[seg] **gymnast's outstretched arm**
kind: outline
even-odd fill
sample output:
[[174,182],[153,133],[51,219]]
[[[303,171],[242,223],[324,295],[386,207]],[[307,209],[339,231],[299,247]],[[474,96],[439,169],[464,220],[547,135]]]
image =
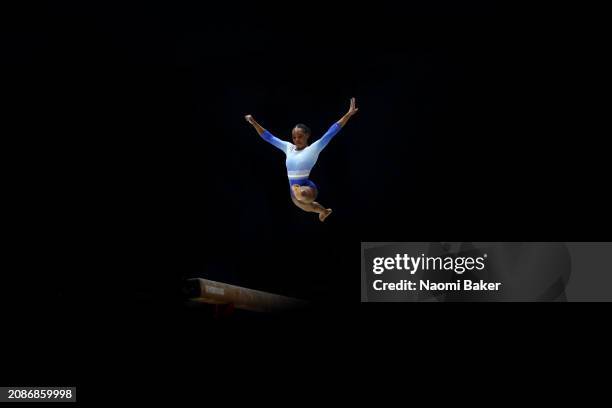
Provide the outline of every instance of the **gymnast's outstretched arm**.
[[286,148],[289,143],[281,140],[274,136],[260,125],[260,124],[256,122],[252,115],[246,115],[245,118],[247,122],[251,124],[260,136],[266,141],[279,149],[284,152],[286,152]]
[[312,145],[314,147],[320,151],[328,144],[335,135],[339,132],[341,128],[345,126],[348,121],[358,110],[355,104],[355,98],[351,98],[350,103],[350,107],[347,113],[339,120],[333,124],[323,136]]

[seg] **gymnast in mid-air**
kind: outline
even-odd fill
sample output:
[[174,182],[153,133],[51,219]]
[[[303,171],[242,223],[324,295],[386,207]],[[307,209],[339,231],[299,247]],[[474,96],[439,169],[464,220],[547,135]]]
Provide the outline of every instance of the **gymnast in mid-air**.
[[318,213],[319,221],[324,221],[332,212],[332,208],[326,208],[315,200],[318,194],[318,189],[315,183],[309,179],[310,172],[316,163],[320,153],[347,122],[358,110],[355,104],[355,98],[351,98],[349,111],[339,120],[333,124],[321,138],[309,145],[308,142],[311,135],[310,129],[305,124],[297,124],[292,130],[292,143],[277,138],[257,123],[251,115],[246,115],[245,118],[263,139],[285,153],[291,199],[295,205],[305,211]]

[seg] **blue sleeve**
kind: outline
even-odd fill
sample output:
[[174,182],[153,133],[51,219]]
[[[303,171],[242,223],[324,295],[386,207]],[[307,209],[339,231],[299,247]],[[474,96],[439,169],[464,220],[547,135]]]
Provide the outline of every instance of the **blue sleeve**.
[[335,122],[320,139],[313,143],[311,146],[315,147],[318,152],[322,151],[336,134],[340,131],[342,127],[338,122]]
[[276,147],[284,153],[286,153],[287,146],[288,142],[283,141],[279,139],[266,130],[261,134],[262,138],[269,143]]

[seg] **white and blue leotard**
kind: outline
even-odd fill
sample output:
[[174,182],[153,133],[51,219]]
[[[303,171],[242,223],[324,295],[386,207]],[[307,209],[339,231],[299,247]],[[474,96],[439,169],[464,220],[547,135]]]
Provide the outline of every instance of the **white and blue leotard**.
[[313,188],[317,191],[317,186],[309,178],[310,173],[316,162],[320,153],[340,130],[342,128],[340,124],[335,122],[323,136],[312,144],[298,151],[295,145],[289,142],[279,139],[266,130],[261,135],[262,138],[286,154],[286,164],[289,182],[290,186],[296,184]]

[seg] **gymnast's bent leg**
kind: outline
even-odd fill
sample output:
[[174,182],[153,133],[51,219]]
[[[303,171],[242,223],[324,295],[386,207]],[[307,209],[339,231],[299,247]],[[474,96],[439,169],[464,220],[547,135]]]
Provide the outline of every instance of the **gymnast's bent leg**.
[[319,219],[323,222],[331,213],[333,209],[327,209],[323,206],[314,200],[318,193],[316,186],[312,182],[312,187],[307,184],[303,185],[295,184],[291,185],[291,197],[294,204],[303,210],[309,212],[315,212],[319,214]]

